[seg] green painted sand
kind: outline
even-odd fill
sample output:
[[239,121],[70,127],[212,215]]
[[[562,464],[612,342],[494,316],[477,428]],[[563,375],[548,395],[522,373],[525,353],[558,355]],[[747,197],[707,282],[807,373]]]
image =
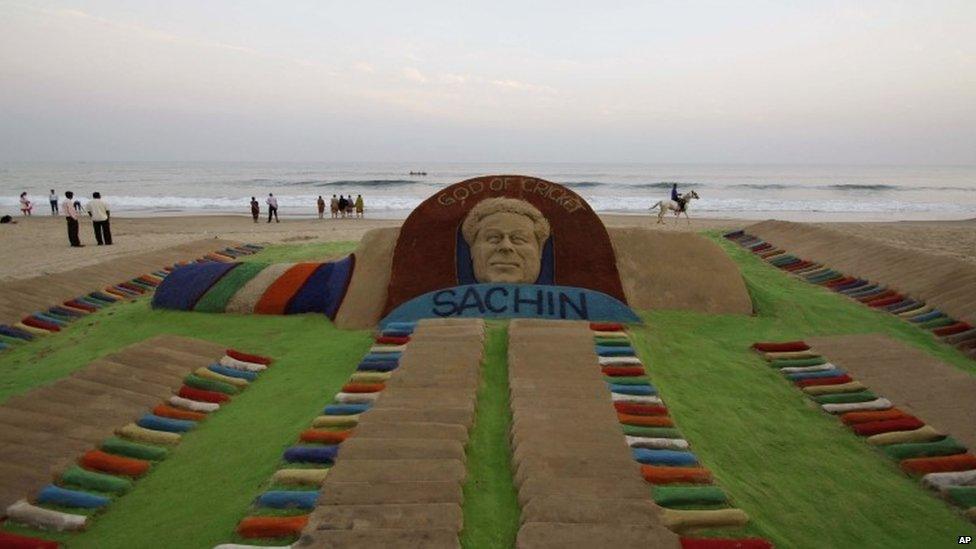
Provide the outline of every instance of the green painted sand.
[[520,511],[513,482],[509,436],[512,418],[509,403],[509,393],[507,359],[507,322],[489,322],[489,332],[486,347],[486,356],[482,368],[482,382],[479,389],[476,422],[471,432],[467,452],[468,475],[464,488],[464,527],[461,538],[462,546],[468,548],[513,547],[518,528]]

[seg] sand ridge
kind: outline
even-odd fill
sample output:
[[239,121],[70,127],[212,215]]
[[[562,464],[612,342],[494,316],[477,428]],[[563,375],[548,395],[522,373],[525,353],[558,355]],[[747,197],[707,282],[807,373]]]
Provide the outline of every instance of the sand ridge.
[[40,311],[94,291],[102,291],[105,287],[129,280],[184,260],[193,260],[209,252],[241,244],[237,242],[218,239],[198,239],[158,250],[130,254],[107,259],[102,262],[54,273],[2,282],[0,296],[0,323],[11,324],[36,311]]
[[[114,429],[137,418],[181,385],[184,375],[211,362],[223,353],[224,348],[218,344],[174,336],[157,336],[100,359],[64,378],[10,399],[0,406],[0,446],[3,450],[0,460],[0,509],[25,496],[29,490],[38,488],[51,481],[53,475],[59,474],[79,453],[92,448],[100,441],[112,435]],[[158,352],[165,354],[167,368],[159,368]]]
[[899,246],[813,225],[779,221],[766,221],[746,227],[746,231],[798,257],[823,264],[850,276],[868,279],[937,307],[949,316],[972,323],[976,321],[976,264],[949,256],[933,254],[923,250]]
[[925,352],[880,334],[809,337],[805,340],[818,353],[862,383],[875,393],[890,400],[896,407],[916,416],[969,447],[976,447],[976,404],[971,400],[976,393],[976,377],[937,359]]

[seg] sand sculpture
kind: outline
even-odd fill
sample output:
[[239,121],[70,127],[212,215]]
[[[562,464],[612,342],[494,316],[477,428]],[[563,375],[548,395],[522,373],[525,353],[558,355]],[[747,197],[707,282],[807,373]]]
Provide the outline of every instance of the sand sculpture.
[[535,283],[541,269],[541,255],[543,246],[550,236],[550,225],[540,211],[525,201],[503,198],[493,198],[481,201],[468,213],[462,225],[462,233],[471,251],[472,269],[477,282]]
[[196,311],[269,314],[324,313],[341,328],[364,329],[380,323],[455,317],[523,317],[640,322],[631,308],[686,309],[712,313],[751,313],[751,301],[735,265],[718,247],[697,235],[659,235],[651,231],[628,229],[613,237],[583,198],[562,185],[527,176],[486,176],[463,181],[439,191],[416,208],[399,229],[380,229],[366,234],[355,253],[339,261],[310,264],[190,266],[171,276],[154,297],[154,307]]

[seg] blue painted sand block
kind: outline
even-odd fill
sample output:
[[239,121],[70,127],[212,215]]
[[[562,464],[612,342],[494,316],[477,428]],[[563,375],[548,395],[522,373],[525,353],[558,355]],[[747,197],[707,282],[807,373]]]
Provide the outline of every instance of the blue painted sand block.
[[323,413],[325,415],[354,415],[362,413],[368,410],[370,406],[367,404],[330,404],[324,408]]
[[110,503],[110,498],[81,491],[65,489],[54,485],[47,485],[40,492],[37,497],[38,503],[80,508],[97,508],[105,506]]
[[257,506],[276,509],[287,509],[291,508],[304,509],[314,509],[319,493],[317,490],[305,491],[275,490],[277,491],[268,491],[260,495],[257,499]]
[[188,431],[194,428],[198,424],[194,421],[167,418],[151,414],[146,414],[137,421],[137,425],[144,428],[154,430],[180,433]]
[[338,446],[332,445],[330,446],[295,446],[287,449],[283,456],[284,460],[291,463],[312,463],[333,464],[338,453]]
[[693,466],[698,464],[697,458],[693,453],[689,452],[669,450],[656,450],[641,448],[632,449],[632,454],[635,460],[643,464],[674,466]]

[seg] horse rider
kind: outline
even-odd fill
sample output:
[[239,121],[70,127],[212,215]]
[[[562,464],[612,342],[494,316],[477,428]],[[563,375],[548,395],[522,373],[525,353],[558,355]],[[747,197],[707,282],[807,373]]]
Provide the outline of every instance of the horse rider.
[[679,209],[677,213],[678,215],[685,210],[686,200],[683,195],[679,195],[677,191],[677,187],[676,183],[673,183],[671,194],[671,200],[675,202],[679,205]]

